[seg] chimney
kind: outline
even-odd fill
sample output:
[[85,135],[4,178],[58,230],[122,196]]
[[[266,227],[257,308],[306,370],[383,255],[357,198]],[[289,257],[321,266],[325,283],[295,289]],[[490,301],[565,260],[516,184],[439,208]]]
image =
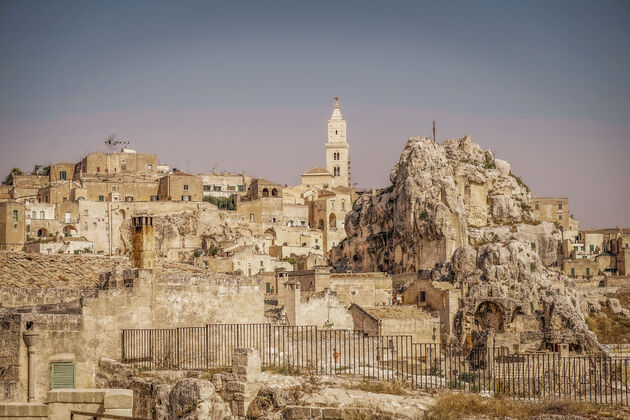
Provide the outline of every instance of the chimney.
[[300,282],[296,280],[289,280],[284,283],[285,291],[284,307],[288,322],[290,326],[301,325],[301,299]]
[[132,227],[133,231],[132,236],[132,242],[131,263],[134,268],[143,269],[153,269],[155,257],[155,232],[154,230],[152,216],[132,216]]

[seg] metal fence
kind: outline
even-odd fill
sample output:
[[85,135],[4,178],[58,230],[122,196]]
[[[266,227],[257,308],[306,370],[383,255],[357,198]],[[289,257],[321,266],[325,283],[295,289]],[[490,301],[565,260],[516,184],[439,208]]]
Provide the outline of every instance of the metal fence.
[[194,327],[167,329],[128,329],[122,331],[122,361],[138,368],[152,370],[203,370],[220,367],[231,367],[234,347],[249,347],[259,349],[263,369],[271,368],[288,373],[311,373],[317,375],[355,375],[370,380],[391,380],[405,382],[416,388],[451,389],[502,394],[520,399],[568,399],[598,403],[630,405],[630,357],[612,357],[597,355],[560,357],[559,353],[536,353],[510,354],[505,347],[478,348],[464,353],[460,347],[436,344],[414,343],[410,335],[368,336],[359,331],[321,329],[315,326],[275,326],[268,324],[210,324],[203,327]]

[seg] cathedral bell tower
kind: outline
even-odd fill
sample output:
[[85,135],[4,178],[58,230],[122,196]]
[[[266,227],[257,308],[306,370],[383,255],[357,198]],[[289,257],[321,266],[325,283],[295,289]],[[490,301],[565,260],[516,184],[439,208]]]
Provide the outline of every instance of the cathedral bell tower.
[[339,98],[336,96],[333,112],[328,122],[328,140],[326,144],[326,170],[333,174],[333,187],[341,186],[350,187],[350,167],[349,146],[346,139],[346,122],[341,113],[339,105]]

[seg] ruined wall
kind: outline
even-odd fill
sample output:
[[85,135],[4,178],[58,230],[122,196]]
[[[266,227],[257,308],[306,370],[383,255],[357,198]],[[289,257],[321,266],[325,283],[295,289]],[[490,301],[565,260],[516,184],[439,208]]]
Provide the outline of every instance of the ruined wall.
[[331,328],[338,329],[353,329],[353,320],[347,308],[347,306],[340,302],[336,294],[327,292],[312,294],[307,293],[302,296],[302,301],[300,305],[301,316],[300,314],[301,325],[315,325],[319,327],[332,323]]
[[172,272],[156,273],[155,281],[153,323],[154,328],[166,328],[192,326],[202,326],[208,323],[252,323],[265,322],[264,313],[264,285],[261,279],[257,277],[246,278],[223,275],[187,274]]
[[24,400],[26,395],[26,388],[23,387],[19,377],[20,356],[20,347],[24,345],[22,341],[21,332],[21,319],[19,314],[3,312],[0,308],[0,401],[9,401]]

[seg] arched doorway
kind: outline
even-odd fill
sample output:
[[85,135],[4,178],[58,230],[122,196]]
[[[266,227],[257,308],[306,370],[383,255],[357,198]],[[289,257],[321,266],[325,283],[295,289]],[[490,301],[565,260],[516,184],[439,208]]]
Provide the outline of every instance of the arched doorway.
[[262,196],[265,197],[269,197],[269,190],[267,188],[263,188],[262,192]]
[[37,237],[41,238],[43,237],[47,237],[48,235],[48,231],[44,228],[40,228],[37,232]]
[[332,229],[336,229],[337,225],[336,220],[336,215],[333,213],[331,213],[329,217],[329,228]]
[[487,301],[480,304],[475,312],[474,320],[478,329],[483,330],[492,328],[497,332],[504,332],[504,310],[501,304],[493,302]]
[[72,237],[76,237],[78,233],[76,228],[72,225],[68,225],[63,228],[63,230],[64,236],[68,237],[68,236]]
[[273,188],[271,194],[273,197],[277,197],[278,195],[278,190],[275,188]]

